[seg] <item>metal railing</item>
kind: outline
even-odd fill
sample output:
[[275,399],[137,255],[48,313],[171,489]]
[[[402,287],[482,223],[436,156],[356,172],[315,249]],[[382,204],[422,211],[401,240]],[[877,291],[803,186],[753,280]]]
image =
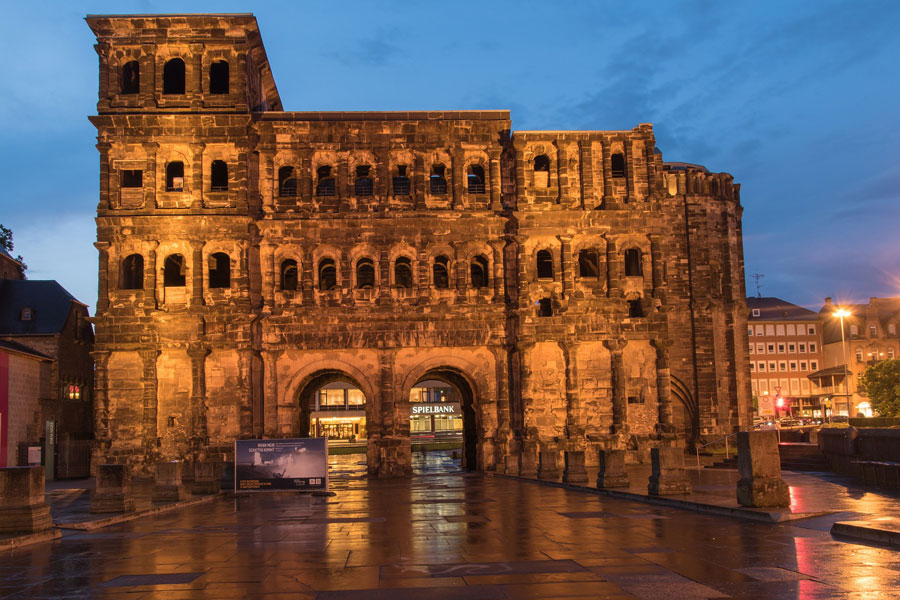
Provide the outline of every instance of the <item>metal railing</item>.
[[730,454],[729,439],[737,436],[738,432],[736,432],[705,444],[696,446],[695,449],[697,460],[697,468],[701,469],[700,454],[701,449],[714,444],[718,444],[724,441],[726,461],[730,458]]

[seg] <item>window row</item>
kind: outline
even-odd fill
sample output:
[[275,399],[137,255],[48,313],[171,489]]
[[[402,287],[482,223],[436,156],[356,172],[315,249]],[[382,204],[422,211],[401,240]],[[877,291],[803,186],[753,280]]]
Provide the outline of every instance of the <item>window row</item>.
[[892,347],[888,347],[886,351],[879,348],[864,352],[862,349],[857,348],[855,351],[855,357],[857,362],[872,361],[878,361],[886,359],[895,359],[895,349]]
[[[360,165],[355,168],[352,181],[352,195],[359,197],[374,196],[374,171],[372,165]],[[330,165],[323,165],[316,168],[315,187],[315,195],[319,197],[337,196],[336,169]],[[297,169],[292,166],[283,166],[278,169],[278,197],[296,197],[298,193],[298,178]],[[397,165],[391,177],[391,193],[395,196],[407,196],[411,194],[412,187],[408,165]],[[472,164],[467,167],[467,185],[466,189],[469,194],[486,194],[487,188],[484,166]],[[429,180],[429,190],[432,195],[445,195],[449,192],[446,176],[446,167],[440,163],[432,165]]]
[[817,353],[817,344],[814,342],[804,343],[806,342],[792,343],[758,343],[750,342],[749,347],[749,353],[754,354],[776,354],[776,347],[778,354],[791,353]]
[[[185,188],[185,170],[183,161],[173,161],[166,164],[165,189],[170,192],[182,192]],[[210,167],[210,191],[227,191],[229,187],[229,169],[227,163],[221,160],[212,160]],[[139,169],[122,169],[120,173],[120,187],[124,189],[143,188],[143,171]]]
[[[878,326],[871,322],[868,326],[868,337],[873,338],[878,337]],[[897,336],[897,331],[896,324],[890,322],[887,329],[889,336]],[[859,327],[856,325],[850,325],[849,329],[851,336],[859,336]]]
[[[124,258],[121,263],[119,283],[119,288],[129,290],[139,290],[144,288],[144,257],[139,254],[133,254]],[[228,254],[221,252],[210,254],[208,259],[207,270],[208,279],[210,288],[229,288],[231,284],[231,260]],[[184,287],[186,283],[187,264],[184,257],[180,254],[173,254],[166,257],[163,266],[163,285],[167,287]]]
[[[816,334],[816,329],[815,325],[798,324],[797,325],[791,324],[760,324],[752,325],[748,325],[748,336],[804,336],[808,335],[812,336]],[[759,309],[753,309],[753,316],[759,316]]]
[[752,393],[757,396],[764,395],[774,395],[779,393],[784,396],[791,395],[791,396],[808,395],[811,393],[820,393],[820,388],[806,378],[779,379],[761,379],[752,381]]
[[751,373],[756,372],[760,373],[765,372],[777,372],[818,371],[818,360],[813,360],[809,361],[801,360],[799,361],[772,361],[768,362],[762,361],[754,362],[750,361],[750,369]]
[[[579,277],[586,278],[598,278],[600,274],[600,253],[594,249],[583,249],[578,252],[578,269]],[[626,277],[638,277],[643,276],[642,253],[640,249],[630,248],[624,251],[624,272]],[[552,253],[548,250],[539,250],[536,255],[536,267],[538,279],[554,279],[554,263]]]
[[[163,94],[170,95],[182,95],[186,93],[186,66],[184,60],[180,58],[173,58],[166,62],[163,69]],[[211,63],[207,74],[208,80],[208,89],[210,94],[225,95],[229,93],[230,66],[226,60],[220,60]],[[122,67],[120,93],[124,95],[136,94],[140,93],[140,64],[136,59],[125,63]]]
[[[538,188],[546,188],[550,187],[550,158],[545,154],[541,154],[534,157],[532,163],[532,167],[534,175],[534,185]],[[624,178],[626,175],[626,163],[624,154],[620,153],[613,153],[611,156],[611,167],[610,171],[613,178]]]

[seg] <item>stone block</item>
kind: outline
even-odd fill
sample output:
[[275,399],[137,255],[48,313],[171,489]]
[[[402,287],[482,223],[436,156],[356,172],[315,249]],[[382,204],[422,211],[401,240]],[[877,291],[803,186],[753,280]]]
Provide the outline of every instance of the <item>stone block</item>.
[[523,477],[536,477],[538,469],[537,460],[537,446],[534,444],[525,444],[519,456],[519,475]]
[[155,484],[152,493],[152,502],[177,502],[187,499],[187,491],[182,479],[183,469],[183,463],[176,461],[170,462],[159,462],[156,466],[156,475]]
[[625,450],[599,450],[599,468],[597,480],[597,487],[603,489],[629,487],[630,483],[625,467]]
[[688,479],[684,466],[684,454],[682,448],[668,447],[651,448],[651,463],[652,473],[649,479],[648,494],[653,495],[664,495],[687,494],[691,493],[692,487]]
[[539,454],[538,475],[538,479],[547,480],[554,480],[559,479],[558,451],[554,450],[541,450]]
[[565,464],[563,476],[563,481],[567,483],[587,483],[588,479],[587,472],[585,468],[585,455],[584,451],[566,451],[564,455],[564,462]]
[[95,513],[131,512],[135,510],[135,503],[132,491],[130,469],[127,465],[111,464],[101,464],[96,466],[96,485],[92,497],[90,512]]
[[193,482],[191,486],[191,493],[197,495],[206,495],[219,493],[220,489],[220,482],[222,470],[222,464],[217,462],[198,461],[193,464]]
[[519,475],[520,463],[520,453],[516,453],[514,454],[510,453],[505,456],[504,467],[504,474],[509,475]]
[[32,467],[20,467],[0,468],[0,534],[35,533],[49,529],[52,525],[49,508],[44,499],[44,469],[41,465]]
[[752,431],[750,432],[739,432],[737,437],[738,453],[738,466],[740,478],[737,484],[737,500],[740,505],[750,507],[781,507],[790,505],[790,496],[788,487],[781,477],[780,460],[777,431]]

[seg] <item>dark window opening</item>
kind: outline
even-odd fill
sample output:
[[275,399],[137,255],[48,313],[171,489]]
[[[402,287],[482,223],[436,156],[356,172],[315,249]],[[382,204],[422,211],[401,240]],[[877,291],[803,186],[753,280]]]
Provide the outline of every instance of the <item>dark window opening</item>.
[[336,274],[336,268],[334,260],[326,258],[321,260],[318,267],[319,277],[319,289],[325,291],[334,289],[337,287]]
[[33,318],[33,310],[29,307],[22,307],[20,314],[20,320],[25,321],[31,321]]
[[167,164],[166,169],[166,191],[183,191],[184,187],[184,164],[180,161],[174,161]]
[[122,73],[122,77],[121,94],[138,94],[140,85],[140,69],[138,61],[129,61],[123,66]]
[[336,190],[335,181],[331,174],[332,167],[328,166],[322,166],[317,169],[317,177],[316,196],[336,196]]
[[632,248],[625,251],[624,257],[625,259],[625,276],[642,276],[642,258],[640,250]]
[[405,257],[400,257],[396,259],[394,270],[394,276],[395,284],[399,287],[408,289],[412,287],[412,268],[410,259]]
[[467,177],[468,187],[468,193],[473,194],[485,194],[485,180],[483,167],[479,165],[470,165]]
[[489,279],[488,276],[488,262],[485,257],[479,255],[474,258],[470,266],[471,285],[475,288],[483,288],[488,286]]
[[164,282],[164,286],[169,287],[184,287],[186,284],[186,265],[183,256],[177,254],[167,256],[164,262],[164,271],[163,276]]
[[230,287],[230,271],[231,265],[230,257],[224,253],[214,253],[209,258],[209,271],[208,275],[210,288],[226,288]]
[[578,257],[579,267],[579,273],[580,277],[589,278],[599,278],[599,256],[596,250],[581,250]]
[[142,180],[142,170],[121,170],[121,188],[142,188],[143,185]]
[[638,396],[628,396],[627,399],[627,403],[630,404],[642,404],[644,403],[643,398],[644,397]]
[[539,307],[538,313],[540,317],[549,317],[553,316],[552,303],[551,298],[543,298],[538,301]]
[[183,60],[179,58],[175,58],[170,60],[165,64],[163,72],[163,94],[185,94],[185,64]]
[[397,175],[393,177],[393,191],[395,196],[405,196],[410,195],[411,183],[407,173],[407,168],[404,164],[397,167]]
[[536,258],[537,262],[537,268],[538,278],[545,279],[553,279],[553,260],[550,251],[546,250],[539,250]]
[[618,178],[625,177],[626,170],[624,154],[620,153],[616,153],[611,155],[611,176]]
[[126,257],[122,263],[120,288],[134,290],[143,289],[143,271],[144,267],[142,254],[133,254]]
[[211,164],[211,191],[228,191],[228,166],[223,160],[214,160]]
[[356,271],[356,280],[357,288],[362,289],[373,288],[375,285],[375,272],[373,260],[366,258],[362,258],[357,262]]
[[225,61],[217,61],[210,64],[209,77],[209,90],[211,94],[229,94],[229,63]]
[[534,174],[535,186],[544,188],[549,187],[550,181],[550,160],[548,156],[543,154],[535,157],[534,160]]
[[354,194],[358,197],[373,196],[373,180],[370,176],[370,166],[366,165],[361,165],[356,168],[356,179],[354,183]]
[[445,289],[449,288],[449,259],[445,256],[439,256],[434,259],[433,270],[433,276],[434,286],[437,288]]
[[436,164],[432,166],[432,173],[430,177],[430,194],[442,195],[447,193],[447,182],[445,178],[445,167],[441,164]]
[[295,176],[294,167],[290,166],[281,166],[278,171],[279,191],[279,197],[296,197],[298,188],[298,183]]
[[628,300],[628,316],[631,318],[639,318],[644,317],[642,303],[640,299],[633,300]]
[[293,259],[286,259],[281,263],[280,272],[280,289],[286,291],[296,291],[298,286],[298,268],[297,261]]

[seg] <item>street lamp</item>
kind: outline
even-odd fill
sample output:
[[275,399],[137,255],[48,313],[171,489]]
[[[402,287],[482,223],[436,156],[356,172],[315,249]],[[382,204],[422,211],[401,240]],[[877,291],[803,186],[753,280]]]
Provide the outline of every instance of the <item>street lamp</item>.
[[845,393],[847,408],[848,419],[850,414],[849,376],[846,346],[844,328],[844,318],[852,316],[851,312],[845,309],[838,309],[832,315],[840,319],[843,358],[844,362],[845,388]]

